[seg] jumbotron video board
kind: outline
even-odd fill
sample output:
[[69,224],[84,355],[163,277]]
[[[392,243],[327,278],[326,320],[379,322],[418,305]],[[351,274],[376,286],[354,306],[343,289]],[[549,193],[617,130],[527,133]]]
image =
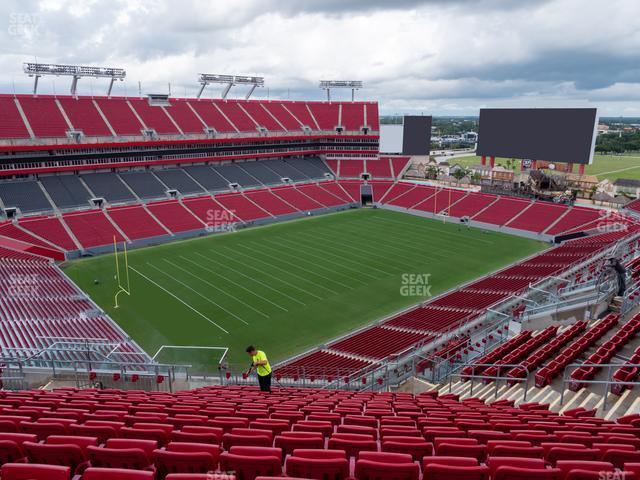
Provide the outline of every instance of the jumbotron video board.
[[555,163],[591,164],[596,137],[597,117],[597,108],[559,108],[515,109],[480,109],[478,149],[476,155],[523,159],[540,160]]
[[380,124],[380,152],[388,154],[417,155],[425,156],[430,154],[432,116],[404,116],[402,124]]

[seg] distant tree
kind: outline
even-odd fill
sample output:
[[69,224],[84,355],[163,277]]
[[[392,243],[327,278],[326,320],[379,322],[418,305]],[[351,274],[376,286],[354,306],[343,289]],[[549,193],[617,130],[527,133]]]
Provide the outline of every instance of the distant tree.
[[453,171],[451,175],[455,178],[457,183],[458,183],[465,177],[469,175],[470,171],[469,169],[464,168],[460,168]]

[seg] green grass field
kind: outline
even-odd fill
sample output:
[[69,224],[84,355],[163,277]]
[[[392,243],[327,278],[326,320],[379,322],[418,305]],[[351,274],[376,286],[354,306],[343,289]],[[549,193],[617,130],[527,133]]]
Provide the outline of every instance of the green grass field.
[[[612,182],[619,178],[640,179],[640,155],[598,155],[596,154],[592,165],[588,165],[584,172],[589,175],[596,175],[599,180],[609,179]],[[452,158],[448,161],[452,164],[459,164],[465,167],[480,164],[482,157],[474,156]],[[496,158],[496,164],[501,164],[506,167],[507,158]],[[574,166],[574,170],[577,174],[577,167]],[[519,168],[519,161],[516,167]]]
[[[541,242],[463,227],[392,211],[361,209],[303,219],[131,251],[128,256],[131,282],[131,297],[120,295],[120,309],[113,309],[116,286],[114,255],[107,255],[74,261],[64,267],[67,274],[105,310],[152,356],[161,345],[230,346],[229,361],[246,364],[245,346],[254,342],[267,351],[272,361],[278,361],[418,302],[424,298],[401,296],[402,274],[430,274],[431,295],[436,294],[546,248]],[[185,351],[162,360],[193,362]],[[215,352],[205,352],[211,365],[218,360]]]

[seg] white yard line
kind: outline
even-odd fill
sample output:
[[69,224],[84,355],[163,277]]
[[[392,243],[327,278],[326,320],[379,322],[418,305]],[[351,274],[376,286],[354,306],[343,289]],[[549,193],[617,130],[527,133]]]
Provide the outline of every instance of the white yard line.
[[[341,268],[347,269],[353,272],[361,274],[365,272],[353,269],[352,267],[348,267],[343,264],[333,261],[321,256],[310,253],[306,248],[303,255],[309,256],[334,265]],[[265,240],[264,241],[268,243],[273,244],[278,248],[282,248],[290,250],[290,251],[299,252],[299,249],[294,248],[281,243],[289,243],[284,240],[280,239],[277,243]],[[351,280],[355,281],[363,285],[367,285],[367,282],[354,278],[349,274],[342,273],[336,270],[332,270],[326,269],[331,272],[336,273],[342,276],[347,277]],[[377,279],[378,278],[373,276],[366,274],[371,278]]]
[[232,312],[199,292],[189,285],[179,280],[169,273],[163,270],[148,262],[147,263],[150,267],[167,276],[176,282],[188,289],[202,298],[213,305],[236,318],[242,322],[246,325],[248,325],[248,323],[237,315]]
[[[282,262],[289,265],[294,268],[300,269],[304,269],[308,274],[316,276],[322,278],[327,281],[341,286],[349,290],[353,290],[353,287],[345,284],[329,277],[327,277],[319,273],[308,270],[301,266],[278,257],[278,261]],[[255,244],[257,248],[270,250],[280,254],[280,252],[276,249],[266,246],[262,242]],[[304,261],[307,263],[313,263],[297,257],[296,260],[300,261]],[[322,268],[326,270],[324,267],[313,264],[315,266]]]
[[[235,301],[243,305],[248,307],[252,310],[268,319],[269,315],[257,309],[231,294],[223,290],[214,284],[200,277],[172,262],[164,258],[163,261],[195,278],[199,281],[208,285]],[[248,325],[246,321],[236,315],[233,315],[237,318],[244,323]],[[201,296],[209,301],[210,300],[202,295]],[[228,313],[232,314],[231,312],[225,309]],[[225,307],[220,306],[221,309]],[[213,303],[217,305],[216,303],[211,301]]]
[[133,267],[129,266],[129,269],[136,273],[142,277],[174,298],[191,310],[224,332],[229,334],[229,332],[212,320],[200,312],[180,298],[148,277],[137,270]]
[[[269,262],[266,262],[252,255],[244,255],[248,257],[255,261],[262,263],[278,270],[282,271],[288,275],[296,277],[308,283],[312,284],[316,287],[323,289],[337,295],[338,292],[327,287],[323,285],[296,274],[288,270],[282,268]],[[255,251],[243,245],[237,245],[237,248],[241,248],[247,250],[252,253]]]
[[203,255],[198,252],[194,252],[194,254],[211,263],[218,265],[222,265],[227,268],[231,269],[236,273],[251,281],[259,284],[301,305],[306,306],[306,304],[298,299],[287,294],[255,278],[249,276],[238,270],[223,263],[221,263]]
[[[358,267],[363,268],[362,264],[356,261],[344,257],[344,255],[338,255],[331,252],[336,250],[327,251],[326,244],[324,240],[322,247],[318,247],[316,243],[312,243],[306,242],[300,239],[296,239],[296,242],[315,251],[319,251],[324,255],[329,255],[337,258],[341,262],[347,262],[355,264]],[[371,265],[367,265],[367,268],[377,271],[385,275],[389,275],[394,273],[380,269]],[[379,277],[360,270],[356,271],[373,279],[379,279]],[[278,241],[296,245],[296,243],[282,239]],[[291,234],[288,238],[294,238]],[[371,257],[367,257],[368,260],[371,260]],[[302,232],[298,232],[298,234],[302,234]],[[311,235],[311,239],[315,239]],[[317,257],[320,258],[319,254]]]
[[[237,263],[246,268],[249,268],[257,272],[265,275],[273,279],[289,286],[297,290],[313,297],[319,300],[323,300],[323,298],[311,292],[280,278],[275,276],[268,272],[259,269],[252,265],[247,264],[243,263],[238,260],[231,260]],[[233,250],[228,247],[222,247],[228,250],[235,255],[241,255],[254,261],[253,257],[241,253],[236,250]],[[217,250],[210,249],[209,251],[220,254]],[[264,261],[260,263],[264,263],[270,267],[272,266]]]
[[[250,294],[262,300],[267,302],[280,309],[286,312],[289,310],[255,292],[232,280],[220,273],[216,272],[193,261],[184,256],[180,256],[183,260],[187,261],[195,266],[199,268],[222,278],[228,282],[233,284],[246,291]],[[195,274],[194,277],[199,278]]]

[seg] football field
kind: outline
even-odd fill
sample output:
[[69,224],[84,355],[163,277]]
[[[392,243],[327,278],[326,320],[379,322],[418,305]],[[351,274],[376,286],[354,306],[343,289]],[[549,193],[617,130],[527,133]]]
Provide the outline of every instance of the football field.
[[[128,256],[131,296],[120,294],[118,310],[114,308],[116,262],[113,254],[69,262],[65,268],[66,273],[106,311],[152,357],[161,346],[190,346],[229,347],[229,361],[247,364],[244,349],[248,344],[256,344],[268,353],[272,362],[281,360],[425,299],[424,294],[434,295],[544,249],[545,243],[385,210],[357,209],[129,251]],[[194,364],[195,352],[187,349],[164,349],[158,360]],[[406,282],[428,277],[429,288],[402,288]],[[219,358],[220,350],[198,352],[213,367]],[[125,264],[119,255],[121,272]]]

